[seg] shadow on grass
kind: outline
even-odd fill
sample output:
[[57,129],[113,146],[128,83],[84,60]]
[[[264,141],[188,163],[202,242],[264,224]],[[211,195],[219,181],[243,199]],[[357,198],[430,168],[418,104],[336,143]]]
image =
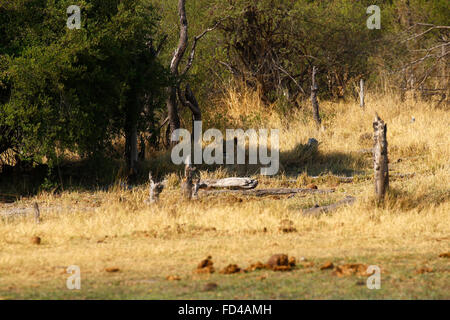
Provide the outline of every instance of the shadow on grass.
[[[126,171],[124,161],[111,158],[99,158],[95,159],[75,161],[71,160],[65,160],[57,167],[51,169],[46,165],[33,166],[29,164],[15,167],[5,167],[0,174],[0,202],[11,202],[23,196],[32,196],[42,191],[57,193],[63,191],[83,191],[106,190],[112,186],[126,181],[128,175]],[[363,170],[368,168],[369,163],[365,157],[359,154],[347,154],[338,152],[328,153],[322,153],[316,145],[310,145],[298,144],[294,149],[280,153],[280,168],[279,173],[296,178],[300,174],[306,174],[310,176],[317,176],[323,174],[343,175],[347,176],[361,174]],[[151,171],[153,176],[160,180],[174,173],[179,177],[183,177],[184,165],[173,165],[170,150],[153,156],[150,160],[142,161],[138,164],[138,173],[134,180],[133,185],[140,185],[148,182],[148,172]],[[227,176],[251,176],[260,175],[261,165],[209,165],[203,164],[194,166],[199,170],[211,172],[218,170],[223,170]],[[245,151],[246,157],[246,163],[248,163],[249,154],[248,147]]]
[[310,176],[318,176],[324,174],[331,174],[336,175],[351,176],[364,173],[364,172],[370,165],[366,157],[360,154],[352,153],[333,152],[329,153],[323,153],[317,145],[298,144],[296,147],[288,151],[280,153],[280,161],[287,176],[296,176],[300,173],[305,173]]

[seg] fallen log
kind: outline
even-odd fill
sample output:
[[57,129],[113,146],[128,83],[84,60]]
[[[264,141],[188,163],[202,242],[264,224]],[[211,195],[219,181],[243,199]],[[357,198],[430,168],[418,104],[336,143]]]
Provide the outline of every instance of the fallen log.
[[248,178],[234,177],[219,179],[213,179],[201,180],[198,187],[199,189],[218,188],[227,188],[250,189],[255,189],[258,184],[258,180]]
[[351,196],[347,196],[347,197],[333,204],[326,206],[316,206],[302,211],[302,215],[307,216],[318,216],[324,213],[326,213],[337,209],[343,206],[348,205],[353,205],[356,200],[356,198]]
[[210,195],[229,194],[244,195],[262,197],[260,196],[280,195],[303,194],[326,194],[334,192],[334,189],[324,189],[320,190],[316,189],[311,189],[289,188],[274,188],[270,189],[266,189],[244,190],[202,190],[200,194]]

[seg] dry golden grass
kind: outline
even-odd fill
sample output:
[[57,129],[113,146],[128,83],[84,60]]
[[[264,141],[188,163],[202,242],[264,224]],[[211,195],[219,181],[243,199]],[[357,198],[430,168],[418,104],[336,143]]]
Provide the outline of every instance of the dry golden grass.
[[[318,130],[301,110],[294,110],[287,121],[276,112],[268,112],[252,93],[240,94],[231,91],[226,103],[219,106],[229,115],[231,124],[245,126],[242,116],[261,119],[261,127],[280,129],[280,152],[288,154],[312,137],[320,141],[319,151],[323,159],[334,163],[315,164],[327,170],[361,172],[360,178],[351,183],[340,183],[328,175],[315,182],[321,188],[336,187],[336,192],[331,195],[255,199],[238,196],[205,197],[189,202],[179,201],[178,174],[168,174],[169,186],[161,195],[160,204],[148,206],[143,203],[148,195],[147,185],[127,191],[118,188],[109,192],[66,192],[59,196],[43,193],[32,199],[22,199],[13,207],[30,207],[35,200],[40,203],[43,222],[37,226],[31,217],[19,218],[0,222],[0,288],[12,287],[25,288],[44,281],[57,278],[66,279],[63,267],[79,265],[84,275],[91,279],[110,277],[132,279],[150,275],[162,278],[174,274],[195,279],[192,271],[200,260],[211,254],[218,270],[233,262],[243,268],[257,261],[266,261],[271,254],[280,253],[311,259],[324,259],[365,257],[364,263],[375,264],[404,255],[417,256],[418,264],[426,256],[433,256],[448,251],[450,240],[449,168],[448,111],[433,108],[424,102],[400,102],[390,97],[369,96],[366,110],[362,111],[356,103],[341,103],[321,102],[321,112],[328,116],[323,121],[324,129]],[[392,170],[399,173],[415,173],[413,177],[391,179],[391,192],[383,206],[375,206],[372,196],[374,187],[371,179],[363,176],[371,173],[371,158],[357,154],[358,149],[371,147],[372,141],[370,136],[375,110],[388,125],[389,154]],[[341,199],[346,195],[354,195],[358,199],[356,204],[319,218],[301,217],[300,209]],[[260,177],[260,187],[277,186],[304,186],[312,181],[304,174],[292,177],[292,172],[273,177]],[[278,231],[282,219],[290,219],[297,232],[285,233]],[[202,171],[202,177],[224,177],[227,173],[226,169],[213,172]],[[118,267],[120,272],[107,276],[104,270],[109,267]],[[38,235],[42,241],[40,245],[33,244],[29,239]],[[327,155],[341,154],[345,160]],[[309,168],[299,166],[299,173]],[[286,173],[292,168],[283,168]]]

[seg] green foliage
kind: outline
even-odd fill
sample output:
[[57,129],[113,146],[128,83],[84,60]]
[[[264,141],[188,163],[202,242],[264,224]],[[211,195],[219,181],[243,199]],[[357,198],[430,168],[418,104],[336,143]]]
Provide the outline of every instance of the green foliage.
[[158,17],[154,8],[145,1],[119,0],[110,1],[94,0],[77,2],[82,10],[82,29],[70,31],[66,26],[66,9],[73,1],[20,0],[14,3],[0,4],[0,28],[0,124],[14,129],[19,132],[14,142],[23,156],[29,154],[38,159],[45,156],[50,160],[57,159],[57,150],[70,150],[83,155],[90,155],[104,151],[123,129],[128,115],[133,113],[141,130],[152,130],[154,112],[162,106],[163,96],[162,89],[167,83],[166,72],[155,56],[149,45],[155,36]]

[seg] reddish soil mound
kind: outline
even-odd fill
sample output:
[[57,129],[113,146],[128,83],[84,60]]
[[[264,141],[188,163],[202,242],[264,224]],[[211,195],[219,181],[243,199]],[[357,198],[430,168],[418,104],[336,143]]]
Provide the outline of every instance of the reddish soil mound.
[[267,266],[274,271],[290,271],[296,265],[296,261],[294,257],[289,258],[288,255],[284,254],[277,254],[270,257],[267,263]]
[[39,245],[41,244],[41,238],[36,236],[34,238],[33,236],[30,240],[32,244]]
[[433,269],[429,267],[423,267],[421,268],[420,268],[416,270],[416,274],[420,274],[429,273],[433,272]]
[[354,275],[363,276],[368,276],[368,274],[366,273],[368,266],[363,264],[355,263],[357,264],[345,264],[340,266],[336,266],[336,267],[335,271],[331,274],[341,277]]
[[320,270],[325,270],[332,269],[334,268],[334,264],[332,262],[328,261],[329,262],[325,262],[320,268]]
[[271,268],[269,266],[258,261],[258,262],[255,263],[250,265],[250,266],[243,271],[247,272],[255,271],[258,270],[267,269]]
[[222,270],[219,272],[222,274],[232,274],[241,272],[241,269],[235,264],[230,264]]
[[209,256],[207,258],[203,260],[198,264],[197,269],[193,272],[200,274],[208,274],[216,272],[213,266],[212,258],[213,257]]

